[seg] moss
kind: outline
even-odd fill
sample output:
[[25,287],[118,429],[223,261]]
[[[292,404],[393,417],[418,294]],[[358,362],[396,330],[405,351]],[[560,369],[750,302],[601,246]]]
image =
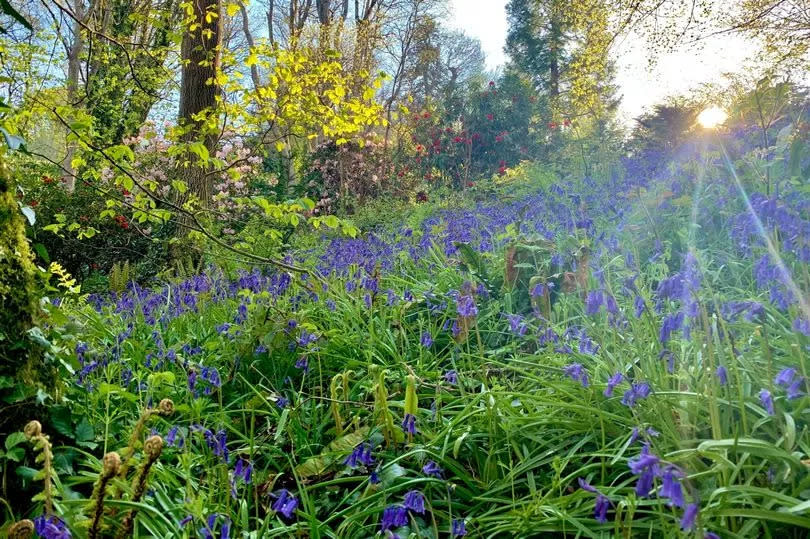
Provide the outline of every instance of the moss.
[[38,302],[39,298],[38,271],[33,262],[33,256],[25,232],[25,224],[15,196],[16,192],[15,184],[4,154],[0,148],[0,376],[15,376],[18,382],[30,383],[41,379],[41,351],[27,338],[27,333],[35,324],[39,311]]

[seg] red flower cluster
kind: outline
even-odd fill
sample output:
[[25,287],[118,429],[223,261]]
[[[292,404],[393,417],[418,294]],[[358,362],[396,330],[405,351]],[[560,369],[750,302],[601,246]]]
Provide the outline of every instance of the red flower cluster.
[[56,180],[52,177],[45,175],[43,175],[42,178],[42,182],[45,184],[50,184],[55,183]]
[[114,219],[120,227],[124,229],[128,229],[129,227],[129,223],[126,217],[122,215],[116,215]]

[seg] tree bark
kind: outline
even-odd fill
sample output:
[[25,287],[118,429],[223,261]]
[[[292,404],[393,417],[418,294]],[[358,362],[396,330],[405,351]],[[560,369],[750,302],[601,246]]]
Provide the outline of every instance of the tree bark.
[[[184,135],[184,142],[202,141],[211,156],[213,155],[217,139],[217,133],[205,133],[199,117],[204,112],[215,108],[219,89],[215,79],[220,66],[223,21],[221,0],[192,0],[193,11],[191,24],[197,26],[192,29],[187,28],[183,36],[181,51],[183,62],[182,69],[179,108],[179,121],[181,125],[191,126],[189,132]],[[181,168],[181,176],[188,185],[188,193],[196,195],[203,210],[209,206],[213,192],[213,178],[207,174],[208,166],[194,157],[189,167]]]
[[[75,0],[73,9],[76,19],[73,24],[72,35],[72,40],[67,57],[68,65],[66,87],[68,106],[77,107],[80,69],[81,69],[81,56],[84,46],[80,21],[84,21],[84,9],[83,0]],[[72,193],[75,189],[75,173],[72,164],[76,149],[76,141],[71,141],[66,144],[66,154],[61,165],[64,171],[63,182],[68,193]]]

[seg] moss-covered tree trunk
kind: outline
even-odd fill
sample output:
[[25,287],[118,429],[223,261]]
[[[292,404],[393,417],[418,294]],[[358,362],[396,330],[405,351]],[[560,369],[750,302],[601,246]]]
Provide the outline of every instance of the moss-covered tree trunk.
[[33,256],[25,232],[25,224],[16,199],[16,186],[3,149],[0,146],[0,378],[15,378],[17,383],[28,383],[43,378],[39,363],[40,355],[29,339],[27,333],[34,325],[38,311],[39,288],[37,281],[37,270],[33,262]]

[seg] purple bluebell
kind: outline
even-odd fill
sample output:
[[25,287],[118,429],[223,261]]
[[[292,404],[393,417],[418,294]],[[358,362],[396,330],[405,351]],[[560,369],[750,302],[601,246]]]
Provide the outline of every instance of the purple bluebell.
[[453,519],[451,525],[451,537],[459,537],[466,536],[467,532],[465,523],[465,519]]
[[518,314],[506,314],[510,327],[510,331],[514,334],[520,336],[524,336],[526,333],[528,328],[524,321],[522,316]]
[[370,466],[374,463],[374,459],[372,455],[372,449],[371,444],[363,443],[354,448],[354,449],[350,455],[344,460],[344,464],[350,468],[354,469],[360,466]]
[[457,300],[456,303],[458,315],[462,317],[469,318],[475,317],[478,313],[478,310],[474,298],[470,295],[460,295]]
[[58,517],[54,515],[49,516],[41,515],[34,519],[34,526],[37,534],[44,539],[70,539],[72,536],[65,523]]
[[583,387],[589,387],[589,381],[587,372],[581,363],[574,363],[568,365],[563,369],[565,374],[572,379],[581,383]]
[[425,348],[429,348],[433,343],[433,339],[431,335],[428,331],[424,331],[421,335],[420,340],[420,344]]
[[762,405],[765,409],[769,415],[775,415],[774,404],[771,392],[768,390],[763,388],[759,394],[759,398]]
[[721,539],[719,535],[713,532],[705,532],[703,538],[704,539]]
[[802,390],[805,384],[805,379],[802,377],[797,377],[786,389],[786,396],[788,400],[793,400],[800,397],[804,395],[804,393]]
[[577,480],[580,488],[588,492],[594,493],[598,493],[599,491],[584,479],[580,477]]
[[672,333],[673,333],[679,330],[683,327],[684,317],[684,313],[679,311],[679,312],[666,316],[662,323],[659,336],[659,340],[663,345],[670,340]]
[[683,508],[685,504],[682,488],[680,481],[680,472],[673,466],[667,466],[664,470],[662,476],[662,485],[659,494],[662,497],[669,498],[670,504],[678,507]]
[[651,392],[651,388],[647,382],[641,382],[637,383],[633,383],[630,389],[625,392],[621,400],[621,403],[631,408],[634,407],[638,400],[643,399],[649,396]]
[[295,364],[295,367],[304,371],[304,372],[308,372],[309,368],[308,357],[305,355],[301,355],[297,360]]
[[695,524],[699,511],[699,507],[697,503],[692,503],[687,506],[683,514],[680,524],[681,529],[684,531],[690,531],[694,528]]
[[281,489],[276,493],[270,495],[276,499],[272,506],[271,505],[272,510],[283,515],[286,518],[290,520],[299,504],[298,499],[286,489]]
[[602,523],[606,523],[608,519],[607,518],[607,513],[610,508],[611,504],[610,500],[602,494],[598,494],[596,498],[594,509],[594,517],[597,522]]
[[437,463],[432,460],[428,460],[422,468],[422,472],[426,475],[441,479],[443,472]]
[[640,318],[646,306],[644,300],[641,295],[636,295],[634,302],[634,313],[636,318]]
[[416,423],[416,417],[412,414],[406,413],[402,421],[401,426],[404,432],[413,435],[417,434]]
[[585,315],[594,315],[598,313],[600,309],[604,302],[604,293],[601,289],[589,291],[586,297],[585,302]]
[[286,408],[289,404],[290,400],[284,397],[278,397],[275,402],[276,406],[280,409],[282,409]]
[[246,484],[251,483],[253,468],[253,464],[250,462],[240,457],[235,466],[234,471],[234,477],[239,478]]
[[423,494],[417,490],[411,490],[405,494],[403,504],[405,508],[416,513],[421,514],[425,514],[425,500]]
[[604,397],[612,397],[615,387],[621,383],[624,379],[623,373],[616,372],[608,379],[607,386],[604,391]]
[[720,364],[717,368],[715,373],[721,386],[724,386],[728,384],[728,373],[726,367]]
[[798,332],[805,336],[810,337],[810,320],[798,317],[793,321],[793,329]]
[[458,376],[457,371],[453,370],[448,370],[444,375],[444,380],[448,383],[452,385],[457,385],[458,383]]
[[779,372],[774,379],[774,384],[784,387],[788,387],[793,381],[797,373],[797,369],[793,367],[787,367]]
[[381,529],[383,532],[404,526],[408,523],[407,509],[400,505],[392,505],[384,509],[381,522]]

